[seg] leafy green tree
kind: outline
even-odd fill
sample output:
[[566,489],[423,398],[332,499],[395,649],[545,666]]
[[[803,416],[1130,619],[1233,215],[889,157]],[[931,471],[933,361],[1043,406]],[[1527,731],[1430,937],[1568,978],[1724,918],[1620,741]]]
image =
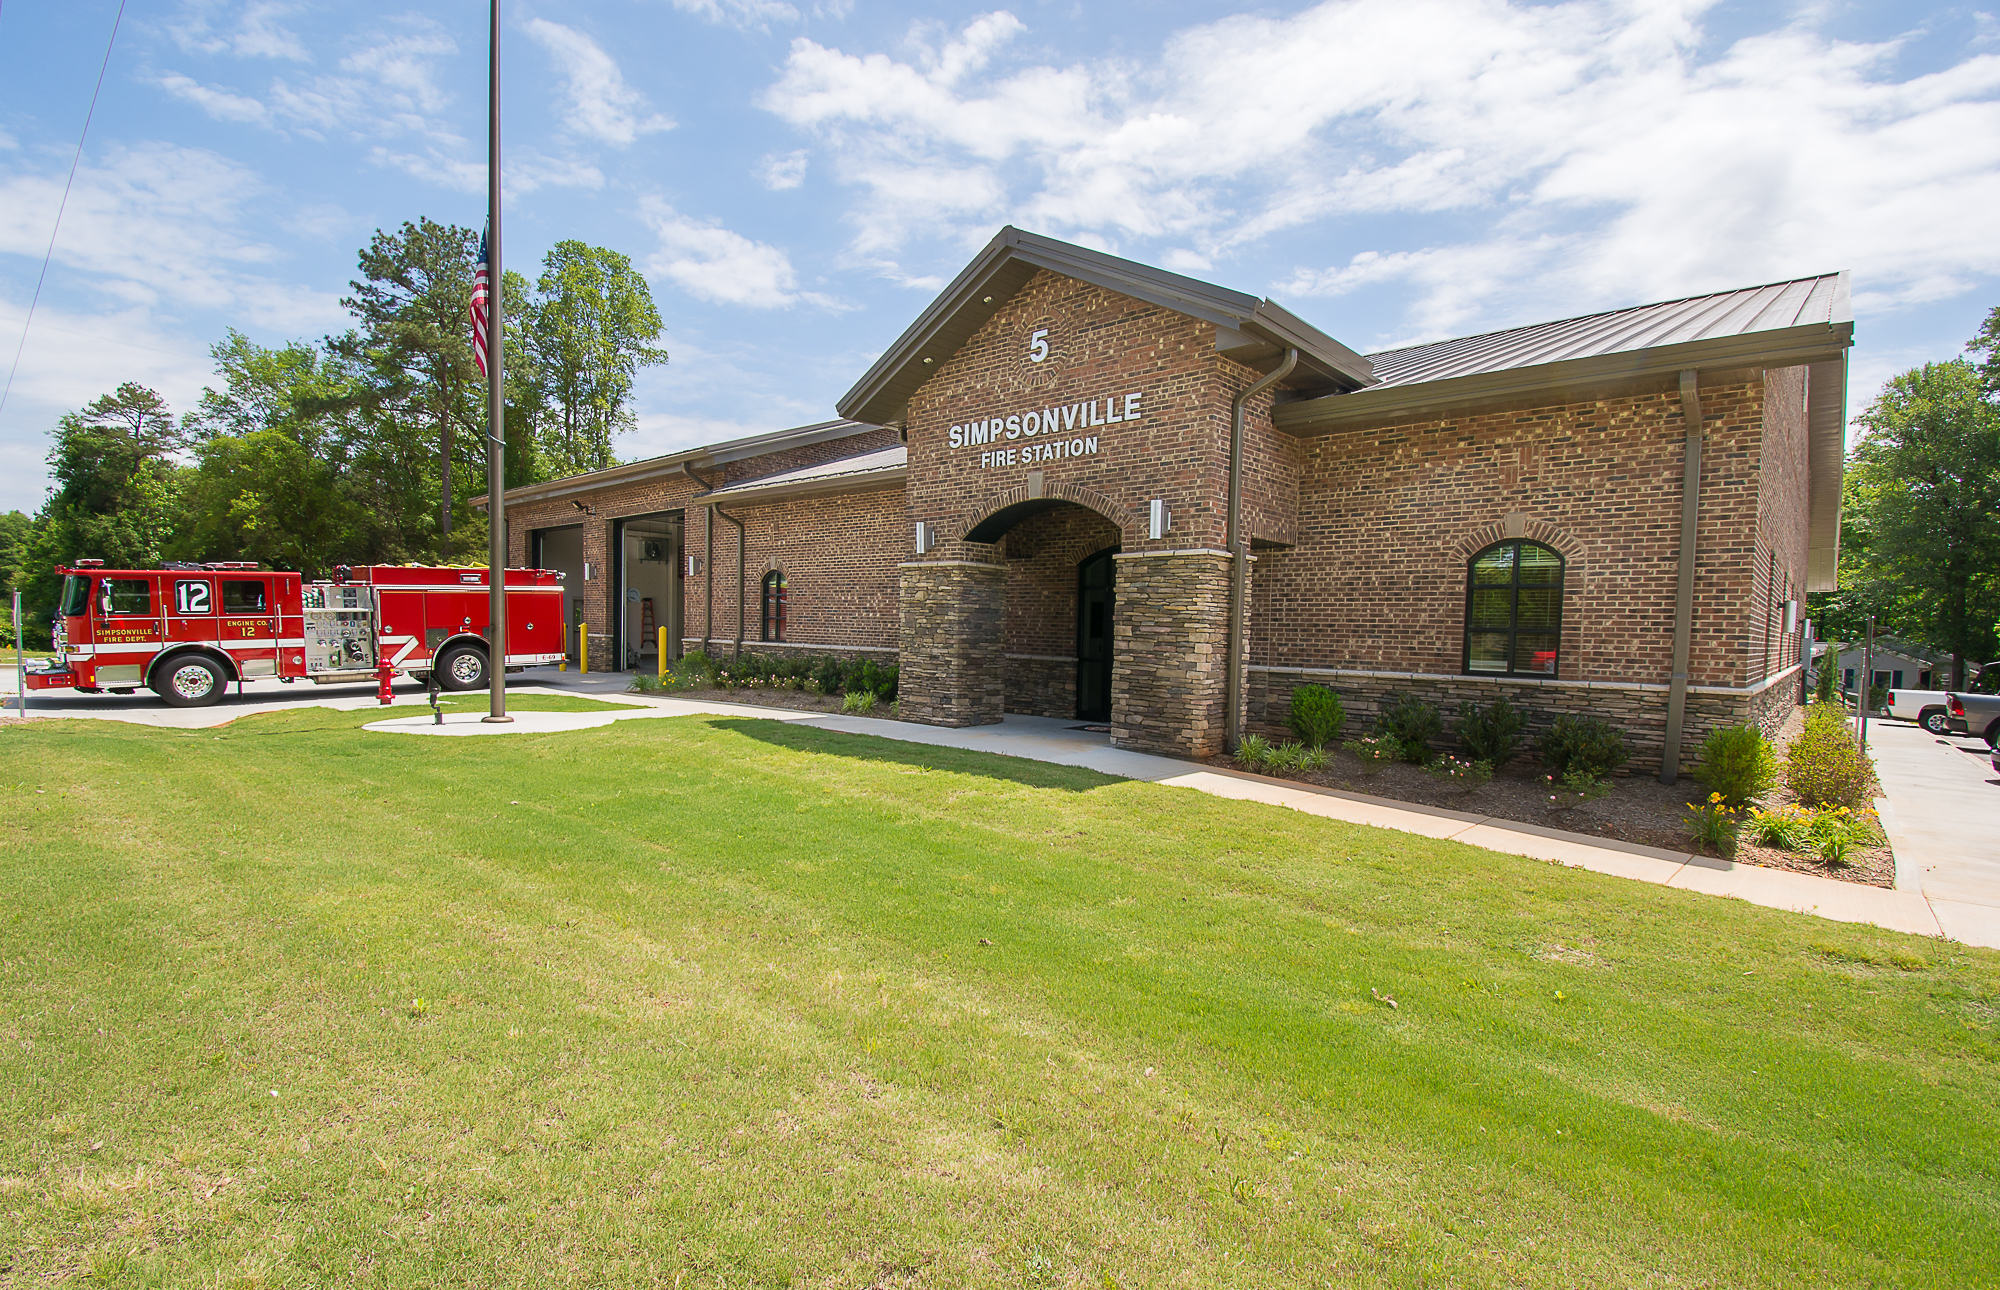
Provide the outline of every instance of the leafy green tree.
[[27,556],[26,547],[32,523],[31,518],[24,512],[16,510],[0,514],[0,593],[10,593],[20,585],[18,580],[24,568]]
[[663,329],[646,281],[624,254],[566,239],[549,250],[532,300],[527,303],[520,342],[524,377],[533,385],[533,398],[523,400],[536,419],[536,466],[547,479],[613,466],[612,437],[635,423],[629,404],[638,368],[667,362],[667,351],[652,344]]
[[2000,415],[2000,408],[1983,392],[1979,369],[1963,359],[1911,369],[1891,380],[1858,420],[1866,434],[1850,455],[1843,532],[1841,627],[1854,637],[1854,620],[1868,611],[1876,614],[1878,631],[1891,631],[1952,653],[1952,687],[1964,686],[1967,660],[1988,661],[2000,650],[1994,627],[2000,616]]
[[196,560],[250,559],[322,576],[337,562],[376,558],[381,542],[368,505],[375,490],[367,476],[354,470],[355,448],[365,434],[351,374],[331,356],[302,341],[266,349],[233,330],[211,349],[223,387],[205,389],[199,408],[182,422],[196,444],[197,464],[187,478],[184,510],[171,547],[177,556]]
[[110,567],[146,567],[162,559],[178,513],[185,470],[172,457],[185,441],[161,395],[132,382],[60,419],[48,458],[54,487],[29,533],[22,585],[26,611],[43,621],[53,612],[57,587],[53,566],[85,557],[103,558]]
[[[358,259],[362,275],[342,302],[355,316],[359,327],[330,342],[331,353],[353,374],[356,387],[347,402],[365,427],[365,443],[355,455],[373,472],[389,526],[388,540],[402,555],[450,559],[453,548],[472,549],[484,525],[461,522],[453,535],[454,514],[465,515],[464,500],[484,489],[484,389],[475,364],[467,318],[477,245],[475,231],[425,219],[392,233],[378,231]],[[424,517],[433,498],[438,506],[434,523]]]

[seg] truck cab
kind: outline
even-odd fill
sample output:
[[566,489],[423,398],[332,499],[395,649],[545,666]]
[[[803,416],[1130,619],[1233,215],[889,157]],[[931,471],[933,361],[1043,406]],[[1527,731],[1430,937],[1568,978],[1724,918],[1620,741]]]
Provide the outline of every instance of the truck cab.
[[178,563],[147,570],[105,569],[101,561],[82,560],[58,570],[63,579],[53,631],[58,667],[29,674],[30,689],[72,688],[85,692],[132,693],[145,686],[179,707],[213,702],[230,681],[303,674],[297,647],[301,629],[301,583],[299,574],[267,571],[250,562]]

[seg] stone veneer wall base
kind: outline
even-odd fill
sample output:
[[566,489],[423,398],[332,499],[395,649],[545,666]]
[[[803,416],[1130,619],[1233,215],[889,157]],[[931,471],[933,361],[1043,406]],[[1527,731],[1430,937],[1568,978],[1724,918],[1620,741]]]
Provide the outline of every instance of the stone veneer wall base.
[[1198,759],[1223,751],[1230,561],[1225,553],[1213,551],[1117,555],[1113,628],[1112,743],[1116,746]]
[[[1534,741],[1562,714],[1599,717],[1623,733],[1633,756],[1624,773],[1658,772],[1662,763],[1668,693],[1665,686],[1637,686],[1422,675],[1388,676],[1334,670],[1261,667],[1252,670],[1248,708],[1248,729],[1274,739],[1290,739],[1286,724],[1292,688],[1304,684],[1324,684],[1340,695],[1347,717],[1343,740],[1371,733],[1382,710],[1406,693],[1440,706],[1448,732],[1455,727],[1461,702],[1489,703],[1502,695],[1528,718],[1523,754],[1532,758]],[[1722,690],[1700,686],[1689,692],[1684,723],[1682,773],[1687,775],[1703,739],[1714,729],[1753,722],[1773,736],[1796,702],[1796,675],[1784,674],[1762,688]]]
[[1004,719],[1007,669],[1003,656],[1006,569],[1004,565],[954,560],[908,562],[900,566],[900,632],[899,713],[904,720],[951,727],[996,723]]

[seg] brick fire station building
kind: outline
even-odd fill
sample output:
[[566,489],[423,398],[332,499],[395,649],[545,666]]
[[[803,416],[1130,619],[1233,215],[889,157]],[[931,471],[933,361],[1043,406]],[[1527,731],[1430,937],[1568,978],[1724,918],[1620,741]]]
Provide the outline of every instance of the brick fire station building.
[[1846,274],[1800,279],[1361,356],[1272,302],[1007,227],[927,308],[838,404],[839,418],[509,491],[510,562],[564,571],[570,623],[586,625],[593,666],[653,667],[661,627],[675,650],[837,653],[900,662],[903,719],[962,726],[1025,713],[1106,723],[1118,745],[1190,756],[1220,751],[1231,729],[1278,733],[1294,685],[1330,684],[1363,723],[1385,697],[1408,692],[1446,704],[1504,694],[1544,722],[1567,711],[1609,718],[1655,768],[1677,722],[1689,748],[1716,724],[1779,721],[1798,695],[1799,601],[1835,580],[1851,308]]

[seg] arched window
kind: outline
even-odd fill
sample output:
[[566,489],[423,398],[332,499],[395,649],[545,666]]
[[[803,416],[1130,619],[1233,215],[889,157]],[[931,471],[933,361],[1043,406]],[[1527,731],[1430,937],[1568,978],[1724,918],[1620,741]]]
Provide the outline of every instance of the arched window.
[[1464,657],[1464,672],[1477,675],[1557,676],[1564,567],[1561,555],[1535,542],[1511,540],[1487,548],[1472,559],[1469,566]]
[[772,571],[765,576],[762,582],[762,623],[761,640],[775,642],[785,640],[787,581],[782,571]]

